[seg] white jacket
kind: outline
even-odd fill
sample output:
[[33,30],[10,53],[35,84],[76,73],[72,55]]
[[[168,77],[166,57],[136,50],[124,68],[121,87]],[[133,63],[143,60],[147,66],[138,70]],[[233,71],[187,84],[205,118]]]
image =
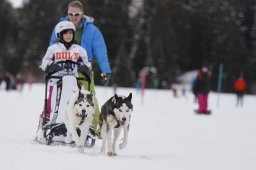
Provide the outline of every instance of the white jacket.
[[[49,46],[45,55],[42,60],[41,68],[44,72],[46,70],[47,66],[53,63],[54,62],[55,63],[59,61],[63,61],[70,60],[75,62],[84,63],[90,70],[91,68],[91,64],[88,60],[87,52],[86,52],[84,48],[76,44],[74,44],[67,50],[63,43],[58,43],[50,46]],[[77,75],[77,67],[76,65],[72,72],[73,75]],[[66,73],[65,71],[61,71],[55,74],[60,75],[66,75]]]

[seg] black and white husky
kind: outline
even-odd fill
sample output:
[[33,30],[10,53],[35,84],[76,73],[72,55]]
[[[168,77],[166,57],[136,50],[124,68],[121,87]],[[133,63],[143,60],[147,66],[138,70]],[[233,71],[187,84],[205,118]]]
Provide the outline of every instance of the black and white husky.
[[[96,105],[96,100],[92,93],[88,91],[83,91],[82,93],[79,89],[79,92],[74,92],[68,102],[65,114],[65,125],[67,129],[67,135],[65,141],[66,143],[70,143],[72,140],[75,141],[77,148],[78,146],[78,151],[82,153],[84,152],[84,146],[88,131],[93,119],[95,111]],[[78,128],[80,131],[80,136],[78,133]]]
[[[100,151],[103,155],[105,152],[105,147],[107,143],[107,154],[110,156],[115,156],[116,154],[115,148],[117,141],[118,138],[122,129],[123,129],[124,139],[124,140],[120,145],[119,143],[119,148],[122,149],[127,145],[128,141],[128,136],[130,121],[131,113],[133,109],[133,106],[131,102],[132,97],[132,93],[130,93],[128,97],[115,95],[108,100],[102,107],[101,109],[100,120],[100,124],[102,140],[102,144],[101,151]],[[112,134],[114,131],[114,138],[112,142]]]

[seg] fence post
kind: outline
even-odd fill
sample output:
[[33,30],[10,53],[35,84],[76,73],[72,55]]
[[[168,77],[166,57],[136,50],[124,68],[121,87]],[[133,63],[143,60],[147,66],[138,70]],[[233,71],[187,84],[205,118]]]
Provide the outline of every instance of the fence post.
[[222,84],[223,70],[223,66],[222,62],[219,66],[219,70],[218,81],[218,87],[217,91],[218,89],[217,103],[217,107],[219,107],[220,98],[220,94],[222,90]]

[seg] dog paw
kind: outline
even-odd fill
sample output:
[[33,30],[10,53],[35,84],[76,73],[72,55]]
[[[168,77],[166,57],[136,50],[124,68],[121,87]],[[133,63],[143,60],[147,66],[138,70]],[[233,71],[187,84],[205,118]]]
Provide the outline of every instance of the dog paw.
[[81,140],[76,140],[75,142],[77,147],[80,146],[84,146],[83,142],[79,141]]
[[119,144],[119,148],[122,149],[124,149],[127,144],[127,142],[122,142],[124,143]]
[[117,156],[117,154],[113,152],[108,152],[108,154],[107,152],[108,156]]
[[77,146],[79,154],[80,153],[84,153],[84,146],[83,145],[79,145],[80,146]]
[[105,154],[105,149],[102,149],[101,147],[100,154]]

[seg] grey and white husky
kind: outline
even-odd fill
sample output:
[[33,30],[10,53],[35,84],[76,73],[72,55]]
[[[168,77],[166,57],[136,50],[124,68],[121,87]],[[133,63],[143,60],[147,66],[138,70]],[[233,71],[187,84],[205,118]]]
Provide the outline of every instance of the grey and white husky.
[[[82,153],[84,152],[84,146],[87,135],[94,116],[96,105],[96,100],[92,93],[88,91],[82,91],[84,92],[79,91],[72,94],[72,95],[68,102],[65,114],[65,125],[67,129],[67,135],[65,141],[66,143],[70,143],[72,140],[75,141],[77,148],[78,146],[78,151]],[[80,137],[78,134],[76,129],[80,129]]]
[[[122,149],[127,145],[128,141],[128,135],[130,123],[131,113],[133,110],[133,106],[131,101],[132,97],[132,93],[130,93],[128,97],[123,96],[119,96],[116,94],[112,97],[102,106],[100,116],[100,123],[102,142],[101,151],[100,151],[103,155],[105,152],[105,148],[107,143],[107,154],[110,156],[115,156],[116,154],[115,148],[116,146],[117,140],[120,134],[122,128],[123,129],[124,139],[124,140],[120,145],[119,143],[119,148]],[[112,142],[112,134],[114,131],[114,137]]]

